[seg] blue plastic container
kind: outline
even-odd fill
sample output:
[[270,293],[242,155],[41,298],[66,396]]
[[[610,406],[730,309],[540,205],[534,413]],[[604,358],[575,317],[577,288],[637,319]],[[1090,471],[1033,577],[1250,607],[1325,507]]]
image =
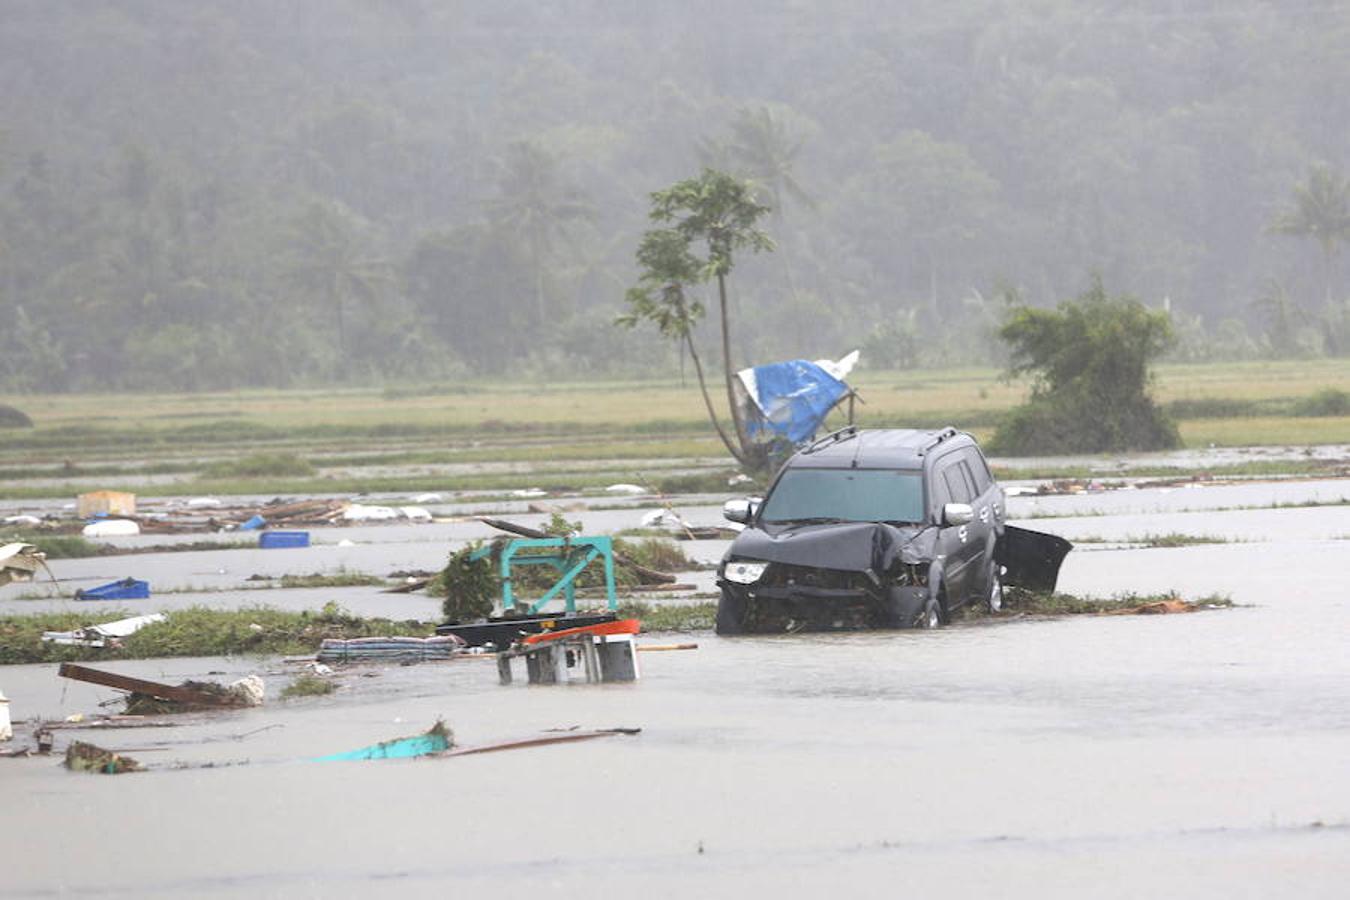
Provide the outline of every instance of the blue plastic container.
[[109,583],[92,588],[77,590],[74,596],[75,600],[115,600],[148,599],[150,595],[150,586],[148,582],[129,578]]
[[291,548],[301,548],[310,546],[310,533],[305,531],[267,531],[260,535],[259,544],[260,548],[268,549]]

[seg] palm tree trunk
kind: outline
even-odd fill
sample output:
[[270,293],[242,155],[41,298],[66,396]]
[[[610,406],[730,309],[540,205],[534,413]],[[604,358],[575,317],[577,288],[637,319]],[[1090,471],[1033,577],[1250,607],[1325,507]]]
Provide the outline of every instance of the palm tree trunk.
[[1334,247],[1330,241],[1323,241],[1322,245],[1324,266],[1324,301],[1327,308],[1329,309],[1332,303],[1332,270],[1334,251]]
[[701,361],[698,355],[690,333],[686,332],[684,336],[690,357],[694,365],[701,393],[711,422],[718,436],[730,454],[740,463],[744,464],[740,449],[734,445],[720,423],[708,391]]
[[728,306],[724,275],[720,271],[717,276],[719,292],[721,330],[725,382],[731,415],[738,443],[742,452],[734,455],[740,460],[748,443],[744,425],[736,399],[734,384],[735,373],[732,364]]
[[339,355],[340,359],[346,357],[346,342],[344,308],[344,299],[342,291],[335,288],[332,292],[333,304],[335,308],[335,322],[337,331]]

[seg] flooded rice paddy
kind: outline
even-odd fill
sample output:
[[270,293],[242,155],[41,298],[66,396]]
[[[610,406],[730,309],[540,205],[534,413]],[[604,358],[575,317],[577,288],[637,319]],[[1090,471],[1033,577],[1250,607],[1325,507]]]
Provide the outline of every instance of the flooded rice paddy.
[[[180,659],[109,663],[107,669],[166,681],[264,674],[270,702],[256,710],[184,717],[185,727],[100,733],[94,739],[160,770],[115,779],[73,775],[50,759],[0,760],[0,846],[6,849],[0,896],[429,896],[457,893],[686,897],[807,896],[1217,897],[1344,897],[1350,864],[1350,506],[1289,506],[1350,497],[1350,481],[1327,479],[1009,499],[1010,513],[1028,527],[1113,542],[1179,532],[1231,541],[1175,549],[1086,544],[1067,558],[1061,589],[1091,595],[1175,590],[1188,598],[1227,593],[1239,607],[1189,615],[973,620],[935,632],[877,632],[722,639],[702,632],[698,651],[642,654],[643,679],[634,685],[500,686],[489,660],[347,670],[335,695],[282,702],[276,696],[295,671],[270,658]],[[439,601],[363,588],[239,591],[248,575],[438,568],[453,543],[490,535],[484,525],[466,523],[312,529],[317,546],[302,550],[233,549],[53,562],[67,588],[125,575],[206,591],[116,603],[148,611],[197,604],[317,609],[331,599],[360,614],[436,619]],[[442,717],[468,745],[566,727],[641,727],[641,735],[456,759],[314,764],[311,758],[421,731]],[[95,712],[115,691],[56,678],[54,665],[0,667],[0,682],[17,720]],[[0,588],[0,613],[100,607],[101,603],[15,599],[34,585]],[[591,533],[636,526],[642,505],[574,514]],[[694,524],[717,524],[716,506],[678,507]],[[716,560],[725,543],[685,544],[696,560]],[[680,576],[707,588],[707,572]]]

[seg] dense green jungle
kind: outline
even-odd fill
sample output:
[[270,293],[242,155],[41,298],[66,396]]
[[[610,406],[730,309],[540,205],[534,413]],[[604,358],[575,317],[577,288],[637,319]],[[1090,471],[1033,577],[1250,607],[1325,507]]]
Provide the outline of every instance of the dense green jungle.
[[[875,368],[1004,364],[1007,352],[994,335],[1011,299],[1046,307],[1080,292],[1094,279],[1172,315],[1175,362],[1350,354],[1350,290],[1343,250],[1350,237],[1346,126],[1350,119],[1350,8],[1340,3],[1059,0],[886,3],[735,0],[673,2],[353,0],[284,3],[129,0],[77,3],[0,0],[0,388],[8,393],[395,384],[419,379],[677,376],[686,358],[652,330],[616,330],[653,193],[710,165],[753,182],[775,251],[739,259],[731,281],[734,363],[840,356],[856,346]],[[721,360],[715,333],[705,322],[698,337],[713,365]]]

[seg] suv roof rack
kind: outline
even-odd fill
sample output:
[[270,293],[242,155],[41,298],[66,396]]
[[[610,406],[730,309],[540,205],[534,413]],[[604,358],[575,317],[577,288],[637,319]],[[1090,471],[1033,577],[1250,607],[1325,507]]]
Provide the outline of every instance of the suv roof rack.
[[858,429],[856,425],[848,425],[814,441],[800,452],[809,454],[828,446],[857,436]]
[[949,426],[940,429],[933,435],[932,439],[920,447],[917,452],[917,455],[922,456],[945,441],[957,436],[958,432],[953,426]]

